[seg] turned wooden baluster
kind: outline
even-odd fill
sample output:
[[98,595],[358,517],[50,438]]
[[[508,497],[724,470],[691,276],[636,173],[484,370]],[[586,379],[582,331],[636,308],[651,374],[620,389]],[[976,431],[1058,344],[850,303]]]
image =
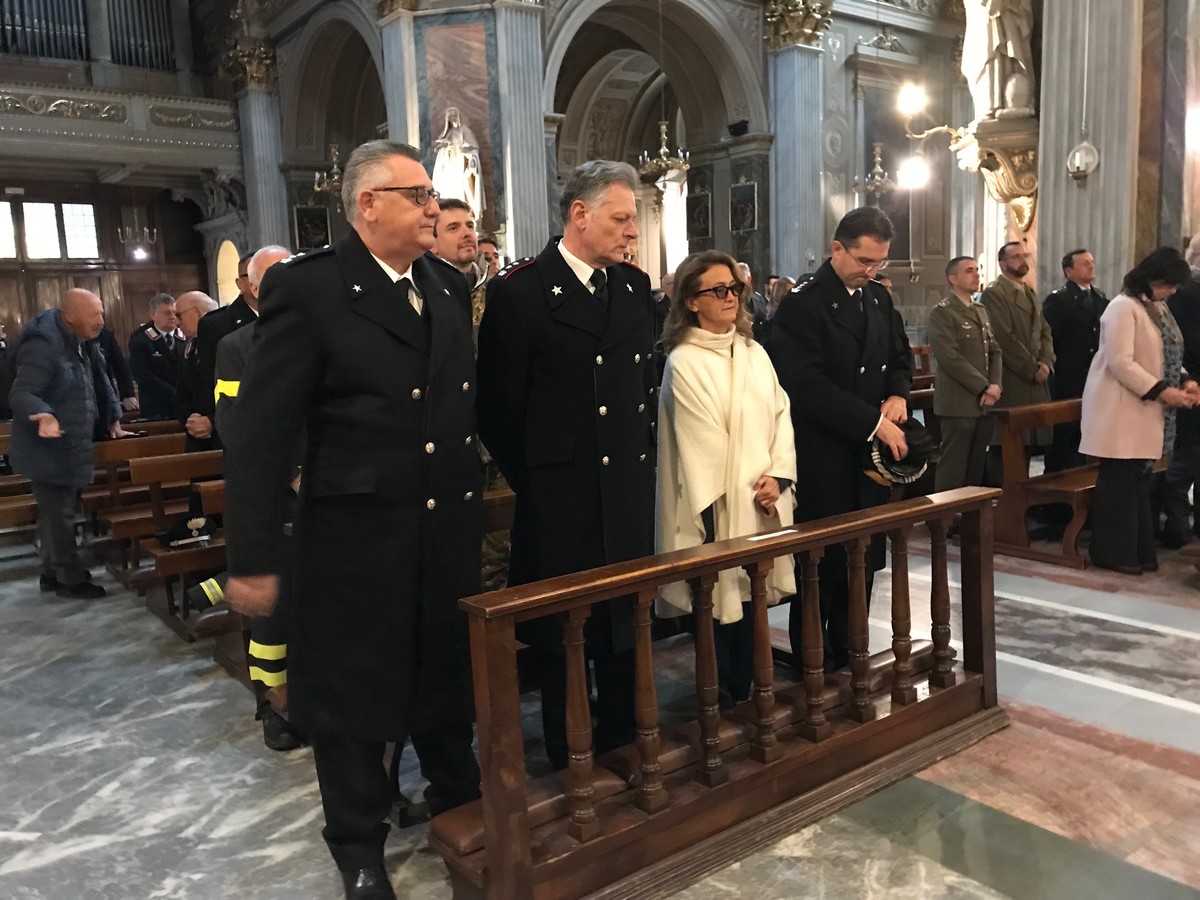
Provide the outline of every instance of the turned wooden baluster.
[[717,575],[707,574],[690,580],[693,594],[693,608],[696,631],[696,674],[702,758],[697,768],[696,779],[709,788],[727,782],[728,772],[720,755],[718,681],[712,609],[713,605],[712,594]]
[[892,691],[892,702],[904,706],[917,700],[916,688],[912,685],[912,665],[910,657],[912,645],[907,542],[910,528],[904,527],[891,533],[892,603],[892,647],[895,659],[893,665],[894,679]]
[[950,646],[951,629],[950,624],[951,611],[949,590],[947,558],[946,521],[939,518],[928,522],[931,538],[932,571],[931,606],[933,657],[933,667],[929,677],[929,685],[941,688],[952,687],[956,682],[956,676],[953,670],[954,651]]
[[757,733],[750,755],[755,761],[766,764],[778,760],[782,752],[775,730],[773,678],[774,664],[769,627],[766,580],[773,566],[773,560],[765,560],[746,567],[751,583],[751,600],[753,617],[753,671]]
[[801,597],[792,602],[802,602],[802,662],[804,677],[806,708],[804,718],[797,731],[808,740],[816,742],[828,738],[832,730],[823,711],[823,701],[825,684],[824,661],[823,657],[824,643],[820,607],[819,562],[823,554],[821,549],[799,553],[802,571]]
[[669,796],[662,782],[659,755],[660,746],[659,715],[653,666],[651,627],[651,609],[655,596],[655,590],[641,592],[636,596],[633,619],[635,643],[635,712],[637,728],[637,745],[640,757],[641,782],[639,786],[636,801],[638,808],[648,813],[660,811],[669,804]]
[[563,625],[563,639],[565,655],[567,708],[566,712],[566,735],[569,752],[568,779],[571,811],[568,833],[582,843],[599,836],[602,830],[594,806],[594,787],[592,781],[593,758],[591,717],[584,645],[584,626],[590,612],[590,608],[582,607],[567,611]]
[[870,539],[860,538],[846,544],[848,567],[849,595],[848,630],[852,696],[847,712],[850,718],[859,722],[872,721],[876,716],[876,711],[869,695],[869,633],[866,589],[865,552]]

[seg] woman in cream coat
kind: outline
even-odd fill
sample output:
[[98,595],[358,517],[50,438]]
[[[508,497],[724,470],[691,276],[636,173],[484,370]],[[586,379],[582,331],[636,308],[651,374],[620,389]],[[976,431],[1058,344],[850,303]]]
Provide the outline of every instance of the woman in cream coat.
[[1092,361],[1083,395],[1080,453],[1099,459],[1100,466],[1091,508],[1092,534],[1089,555],[1094,566],[1134,575],[1157,570],[1151,503],[1151,475],[1154,462],[1169,452],[1174,443],[1174,409],[1194,406],[1200,398],[1200,389],[1182,368],[1183,338],[1166,304],[1179,285],[1190,280],[1190,268],[1175,249],[1166,247],[1154,251],[1125,276],[1121,294],[1112,300],[1102,316],[1099,348]]
[[[666,552],[792,525],[796,474],[795,447],[788,398],[780,386],[766,351],[752,339],[750,313],[742,301],[750,287],[738,278],[735,259],[721,252],[708,251],[687,257],[676,271],[674,298],[663,329],[663,349],[668,353],[662,386],[658,422],[657,552]],[[749,579],[740,567],[721,572],[713,594],[720,703],[723,709],[749,698],[752,669],[753,629]],[[692,611],[690,586],[677,582],[662,589],[657,609],[659,616],[678,616]],[[796,592],[791,557],[777,559],[768,579],[768,603]]]

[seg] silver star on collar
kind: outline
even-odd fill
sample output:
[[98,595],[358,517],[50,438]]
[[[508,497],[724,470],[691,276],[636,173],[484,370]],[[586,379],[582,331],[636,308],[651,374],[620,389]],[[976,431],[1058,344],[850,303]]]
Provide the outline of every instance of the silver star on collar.
[[361,293],[362,289],[360,285],[356,284],[352,286],[352,290],[356,293]]
[[633,289],[631,285],[627,283],[626,286],[628,291],[632,293]]
[[837,309],[840,305],[836,302],[834,302],[830,305],[833,309]]
[[563,290],[561,286],[555,285],[552,289],[552,294],[557,296],[562,294],[562,290]]
[[449,290],[444,288],[444,292],[448,297],[450,294]]

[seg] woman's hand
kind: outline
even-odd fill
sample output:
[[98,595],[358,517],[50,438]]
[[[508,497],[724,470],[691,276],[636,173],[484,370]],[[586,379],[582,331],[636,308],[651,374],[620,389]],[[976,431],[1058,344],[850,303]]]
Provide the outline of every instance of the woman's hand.
[[1197,405],[1197,399],[1194,394],[1190,394],[1184,389],[1173,387],[1167,387],[1159,395],[1158,400],[1166,406],[1178,408],[1191,408]]
[[780,488],[778,482],[773,476],[763,475],[754,483],[755,501],[768,516],[774,517],[778,514],[775,507],[780,495]]

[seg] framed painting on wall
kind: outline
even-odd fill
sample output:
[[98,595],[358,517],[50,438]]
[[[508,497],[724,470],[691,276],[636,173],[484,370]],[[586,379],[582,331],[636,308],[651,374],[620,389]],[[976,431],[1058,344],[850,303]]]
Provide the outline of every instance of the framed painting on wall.
[[757,183],[753,182],[731,185],[730,190],[730,231],[734,233],[753,231],[757,230]]
[[706,193],[689,193],[686,199],[687,229],[687,235],[690,240],[709,238],[712,234],[711,209],[711,194]]

